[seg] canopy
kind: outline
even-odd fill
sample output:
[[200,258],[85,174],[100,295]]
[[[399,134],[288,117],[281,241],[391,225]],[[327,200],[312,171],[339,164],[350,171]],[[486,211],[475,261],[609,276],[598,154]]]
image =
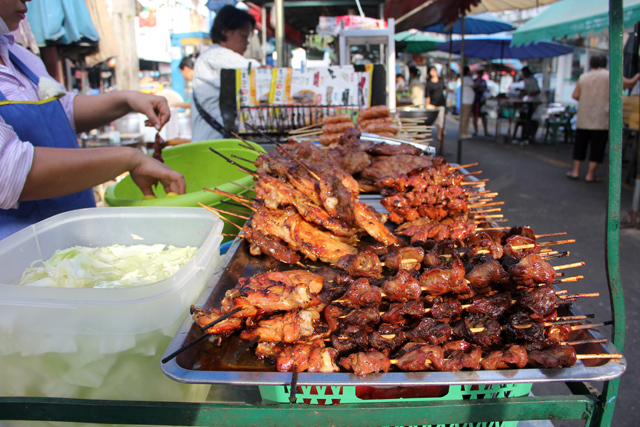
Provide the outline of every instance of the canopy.
[[33,33],[39,46],[44,47],[49,42],[66,45],[80,42],[94,44],[98,42],[99,38],[84,0],[33,0],[29,5],[27,16]]
[[535,8],[540,5],[552,3],[557,0],[385,0],[384,5],[384,19],[392,18],[396,19],[395,26],[397,32],[413,28],[422,28],[442,22],[447,25],[456,21],[461,14],[465,15],[506,10]]
[[488,12],[495,12],[499,11],[519,9],[519,10],[528,9],[553,3],[559,0],[483,0],[475,6],[472,6],[469,13],[474,14]]
[[[490,34],[507,31],[511,31],[516,29],[516,27],[509,23],[487,13],[474,15],[467,15],[465,18],[465,34]],[[420,29],[427,32],[462,34],[462,30],[461,19],[459,19],[451,26],[446,26],[443,22],[433,25],[425,27]]]
[[[528,21],[513,33],[513,42],[515,46],[542,40],[550,40],[582,34],[599,32],[609,27],[609,0],[563,0],[552,5],[537,16]],[[624,25],[627,29],[640,20],[640,0],[623,0],[624,11],[623,15]]]
[[408,53],[422,53],[436,50],[436,45],[444,41],[442,37],[416,30],[409,30],[396,34],[394,38],[396,42],[396,51]]
[[[552,41],[533,43],[518,47],[511,46],[512,34],[494,34],[496,35],[476,36],[469,36],[465,38],[464,53],[465,56],[474,58],[493,59],[501,58],[522,59],[544,58],[563,55],[573,52],[573,47]],[[451,41],[451,51],[456,54],[460,52],[461,48],[461,40]],[[449,51],[450,47],[450,42],[437,44],[436,50]]]

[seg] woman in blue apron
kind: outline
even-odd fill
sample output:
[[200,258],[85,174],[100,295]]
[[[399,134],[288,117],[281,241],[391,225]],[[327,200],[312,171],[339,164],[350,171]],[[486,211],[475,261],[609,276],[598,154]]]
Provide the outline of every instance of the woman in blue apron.
[[[0,69],[5,75],[0,76],[0,117],[5,125],[0,133],[0,156],[4,156],[10,149],[9,145],[29,143],[34,146],[30,168],[27,174],[16,206],[0,209],[0,239],[5,237],[29,225],[56,214],[70,210],[95,206],[92,187],[112,179],[128,170],[144,194],[153,194],[152,186],[159,182],[168,190],[182,195],[185,190],[184,178],[177,172],[137,150],[125,147],[79,149],[76,136],[58,96],[44,96],[42,88],[50,77],[37,74],[25,63],[41,65],[39,59],[13,43],[12,37],[6,35],[7,31],[16,29],[26,10],[25,2],[18,0],[0,0],[0,64],[8,68]],[[73,120],[79,132],[108,123],[129,112],[136,111],[146,114],[151,124],[160,129],[169,119],[170,111],[163,97],[125,91],[91,96],[78,95],[73,101]],[[26,100],[12,100],[11,94],[17,88],[24,93],[25,88],[20,84],[27,79],[42,99]],[[5,208],[7,203],[0,203]]]

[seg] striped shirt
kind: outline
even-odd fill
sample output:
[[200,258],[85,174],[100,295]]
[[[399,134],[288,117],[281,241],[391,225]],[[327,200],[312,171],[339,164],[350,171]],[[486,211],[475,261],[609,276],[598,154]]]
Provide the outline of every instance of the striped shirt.
[[[32,164],[34,153],[34,146],[28,141],[21,141],[10,125],[6,124],[1,115],[2,110],[0,107],[0,209],[17,208],[20,195]],[[13,65],[9,58],[9,50],[38,76],[45,76],[51,79],[43,63],[38,57],[22,47],[14,43],[13,35],[0,35],[0,55],[5,65],[0,64],[0,90],[8,100],[21,101],[39,101],[36,88],[29,78]],[[73,119],[73,101],[76,94],[69,94],[59,99],[74,131],[75,127]]]

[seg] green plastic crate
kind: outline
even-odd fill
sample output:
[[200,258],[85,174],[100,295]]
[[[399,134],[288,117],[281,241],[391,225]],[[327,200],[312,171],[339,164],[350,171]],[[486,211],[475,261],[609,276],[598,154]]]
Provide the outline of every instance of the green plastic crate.
[[[296,386],[296,403],[319,405],[331,405],[336,404],[414,401],[435,401],[458,400],[489,399],[529,396],[533,383],[510,384],[424,386],[402,387],[325,386]],[[259,386],[262,399],[264,403],[289,403],[290,385],[282,386]],[[492,421],[488,422],[475,423],[426,425],[422,427],[517,427],[518,421]],[[403,397],[383,398],[384,394]]]

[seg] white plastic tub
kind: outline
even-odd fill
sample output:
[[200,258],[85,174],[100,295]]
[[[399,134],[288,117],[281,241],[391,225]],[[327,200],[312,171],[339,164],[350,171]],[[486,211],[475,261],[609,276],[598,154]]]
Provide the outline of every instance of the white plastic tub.
[[[201,208],[167,207],[124,207],[83,209],[55,216],[25,229],[0,241],[0,371],[0,396],[30,396],[183,401],[199,401],[205,398],[209,386],[187,386],[168,380],[160,370],[160,358],[184,318],[218,265],[222,223],[217,217]],[[177,246],[194,246],[199,248],[191,259],[175,274],[164,280],[144,286],[118,289],[80,289],[25,287],[16,285],[24,270],[35,261],[49,259],[57,249],[64,249],[75,245],[90,246],[153,244],[158,243]]]

